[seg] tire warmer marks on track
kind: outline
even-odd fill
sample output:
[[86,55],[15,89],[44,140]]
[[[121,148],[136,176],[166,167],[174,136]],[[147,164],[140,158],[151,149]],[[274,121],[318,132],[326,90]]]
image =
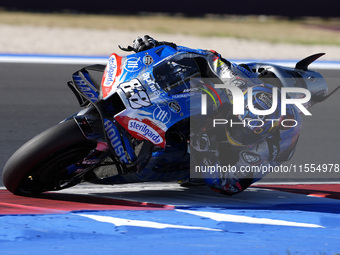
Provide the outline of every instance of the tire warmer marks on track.
[[54,193],[45,193],[35,197],[28,197],[16,196],[5,190],[0,190],[0,215],[19,214],[54,214],[67,213],[73,211],[90,211],[113,210],[174,210],[173,206],[139,202],[91,196],[87,195],[64,194]]

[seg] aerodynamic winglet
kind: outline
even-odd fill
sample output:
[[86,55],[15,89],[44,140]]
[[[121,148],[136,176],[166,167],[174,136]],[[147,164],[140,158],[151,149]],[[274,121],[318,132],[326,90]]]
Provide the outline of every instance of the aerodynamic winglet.
[[316,60],[322,56],[326,54],[324,53],[318,53],[313,55],[312,55],[305,58],[301,60],[297,63],[295,67],[296,69],[300,69],[305,71],[307,70],[309,65]]

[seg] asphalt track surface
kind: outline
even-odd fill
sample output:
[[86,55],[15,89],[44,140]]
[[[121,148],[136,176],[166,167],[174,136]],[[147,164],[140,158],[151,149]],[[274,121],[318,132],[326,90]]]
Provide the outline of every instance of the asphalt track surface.
[[[183,188],[174,183],[152,183],[109,186],[98,186],[83,184],[64,191],[45,194],[35,198],[26,198],[14,196],[4,189],[0,189],[0,254],[7,254],[156,254],[286,254],[336,254],[340,252],[340,186],[329,182],[338,181],[337,176],[317,177],[310,173],[300,176],[296,173],[292,176],[280,176],[267,180],[281,183],[291,181],[302,183],[309,181],[327,181],[322,185],[292,185],[286,186],[261,183],[236,196],[228,197],[215,193],[204,187]],[[1,118],[0,133],[0,169],[14,151],[30,138],[75,112],[79,109],[76,100],[66,84],[72,73],[83,65],[27,64],[8,64],[0,63],[0,114]],[[339,123],[339,92],[327,101],[312,108],[312,117],[304,118],[304,128],[292,164],[332,164],[339,163],[339,136],[337,132]],[[334,70],[322,70],[323,75],[330,78],[330,90],[336,86],[338,72]]]

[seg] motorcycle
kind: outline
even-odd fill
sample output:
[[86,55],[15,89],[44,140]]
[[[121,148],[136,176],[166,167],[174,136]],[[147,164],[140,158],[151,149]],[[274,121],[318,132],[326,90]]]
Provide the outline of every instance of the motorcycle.
[[[48,191],[62,190],[85,181],[101,184],[115,184],[160,181],[176,181],[190,178],[190,118],[201,113],[200,106],[194,107],[200,98],[203,90],[192,90],[189,79],[208,76],[214,72],[206,57],[197,53],[179,52],[171,47],[164,45],[141,52],[125,56],[121,56],[114,53],[109,57],[107,65],[91,65],[74,72],[68,86],[74,93],[82,109],[77,113],[64,120],[57,125],[48,129],[27,142],[10,157],[3,170],[3,183],[10,192],[19,195],[33,195]],[[300,61],[292,68],[265,63],[248,63],[241,66],[242,70],[258,77],[265,77],[282,87],[303,86],[312,92],[314,103],[327,99],[327,86],[320,73],[308,69],[308,65],[324,54],[315,54]],[[301,79],[305,84],[297,84]]]

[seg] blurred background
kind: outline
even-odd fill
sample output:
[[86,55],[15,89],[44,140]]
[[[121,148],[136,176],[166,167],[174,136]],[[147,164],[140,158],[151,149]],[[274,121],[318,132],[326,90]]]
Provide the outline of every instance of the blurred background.
[[273,1],[257,0],[229,1],[215,0],[207,2],[198,1],[194,2],[173,0],[168,2],[147,0],[143,1],[113,1],[99,0],[95,1],[61,0],[52,3],[47,1],[0,0],[0,53],[62,54],[99,55],[107,55],[118,50],[117,45],[121,44],[125,45],[130,44],[137,35],[149,34],[159,40],[171,41],[194,48],[214,49],[227,58],[250,59],[299,59],[317,52],[326,52],[325,60],[340,60],[340,19],[336,0],[312,1],[302,1],[286,0]]
[[303,16],[322,17],[339,17],[338,1],[334,0],[311,0],[307,1],[301,0],[278,0],[274,1],[260,0],[255,1],[251,0],[235,1],[214,0],[206,1],[182,1],[178,0],[166,1],[144,0],[115,1],[99,0],[93,1],[71,0],[60,0],[51,2],[49,1],[33,0],[29,1],[23,0],[1,0],[0,7],[13,11],[32,11],[55,12],[74,12],[98,14],[139,14],[144,12],[151,13],[160,13],[181,14],[189,16],[200,16],[208,14],[231,15],[272,15],[293,18],[298,18]]

